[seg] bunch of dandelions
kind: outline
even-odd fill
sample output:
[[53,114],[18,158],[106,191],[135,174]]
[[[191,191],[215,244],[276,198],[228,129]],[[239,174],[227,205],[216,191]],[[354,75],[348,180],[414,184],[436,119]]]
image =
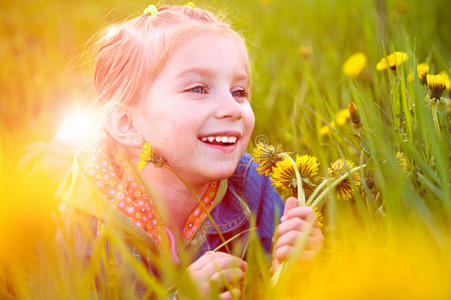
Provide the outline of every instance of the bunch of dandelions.
[[[300,206],[312,206],[320,225],[322,217],[318,209],[322,201],[328,194],[334,190],[337,196],[345,200],[351,199],[353,183],[359,185],[360,176],[356,172],[366,165],[355,167],[351,161],[344,161],[340,159],[333,163],[329,169],[329,177],[322,180],[320,184],[316,185],[315,180],[318,173],[319,165],[317,158],[307,155],[296,155],[294,159],[289,155],[281,150],[281,146],[275,146],[259,143],[254,149],[252,155],[255,161],[259,165],[257,169],[261,175],[269,175],[273,185],[279,192],[286,190],[290,191],[294,197],[296,194]],[[289,263],[296,260],[306,242],[306,238],[314,226],[311,222],[309,226],[305,226],[303,238],[299,239],[296,244],[291,259],[286,262]],[[287,267],[283,261],[278,270],[273,274],[272,281],[273,286],[277,283],[280,277]],[[309,197],[306,201],[306,195]]]
[[142,147],[143,151],[139,155],[139,160],[137,164],[137,170],[140,171],[145,167],[150,164],[156,167],[163,167],[167,169],[173,173],[188,189],[196,199],[199,204],[207,216],[218,233],[224,246],[230,255],[231,252],[223,235],[219,229],[216,222],[214,220],[205,205],[200,199],[199,197],[186,181],[175,172],[158,152],[153,148],[149,142],[145,142]]
[[328,177],[322,180],[318,185],[316,184],[319,167],[318,161],[316,157],[308,155],[296,155],[294,159],[285,152],[282,151],[280,146],[275,146],[259,143],[254,149],[252,155],[255,161],[259,165],[257,169],[261,175],[270,175],[270,179],[273,185],[279,192],[290,191],[293,196],[298,196],[299,205],[306,205],[314,208],[319,206],[321,200],[333,189],[335,190],[337,197],[346,200],[350,199],[352,194],[352,183],[359,185],[360,181],[360,177],[357,171],[366,165],[356,167],[352,161],[339,159],[331,164],[331,166],[328,170]]

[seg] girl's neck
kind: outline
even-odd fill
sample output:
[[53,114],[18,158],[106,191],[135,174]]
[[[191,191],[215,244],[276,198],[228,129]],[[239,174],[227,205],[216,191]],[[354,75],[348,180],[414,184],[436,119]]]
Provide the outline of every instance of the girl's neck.
[[[164,223],[173,233],[176,240],[180,241],[182,237],[182,230],[189,215],[198,204],[197,200],[181,180],[166,167],[160,167],[148,166],[140,172],[140,176],[149,193],[152,200],[162,218]],[[200,197],[204,194],[208,187],[209,182],[198,182],[191,180],[180,174],[180,175],[190,186],[196,194]]]

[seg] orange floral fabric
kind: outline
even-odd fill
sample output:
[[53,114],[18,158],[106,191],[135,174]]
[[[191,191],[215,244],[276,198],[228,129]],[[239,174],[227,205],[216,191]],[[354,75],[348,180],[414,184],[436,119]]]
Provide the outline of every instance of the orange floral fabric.
[[[109,201],[140,228],[150,235],[155,242],[161,247],[168,242],[168,237],[162,220],[155,206],[140,179],[127,163],[118,161],[115,156],[101,149],[86,152],[82,164],[82,168],[98,189],[106,196]],[[183,230],[183,235],[186,240],[191,240],[206,218],[207,215],[199,203],[189,216]],[[201,198],[206,208],[210,211],[219,186],[219,181],[214,181],[209,184],[207,191]]]

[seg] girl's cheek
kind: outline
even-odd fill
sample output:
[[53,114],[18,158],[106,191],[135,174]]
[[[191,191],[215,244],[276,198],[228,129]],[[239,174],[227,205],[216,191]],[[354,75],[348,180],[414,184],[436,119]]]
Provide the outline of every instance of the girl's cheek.
[[248,118],[248,122],[247,126],[249,130],[249,134],[251,134],[253,130],[255,123],[255,117],[252,109],[249,104],[247,115],[248,114],[247,120]]

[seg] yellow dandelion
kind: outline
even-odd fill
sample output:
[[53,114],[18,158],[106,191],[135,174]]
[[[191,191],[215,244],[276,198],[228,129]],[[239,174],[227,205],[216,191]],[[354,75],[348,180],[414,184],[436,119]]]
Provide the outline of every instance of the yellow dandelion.
[[298,47],[298,52],[302,59],[309,60],[311,57],[313,53],[313,51],[311,47],[307,45],[302,45]]
[[367,59],[364,53],[360,52],[354,54],[344,63],[343,68],[343,73],[349,77],[354,78],[358,77],[367,64]]
[[192,2],[188,2],[183,6],[188,6],[192,8],[196,8],[196,5]]
[[433,74],[428,74],[427,77],[427,85],[430,92],[430,94],[431,98],[436,99],[440,99],[441,96],[443,92],[449,85],[449,79],[445,76],[442,75],[444,74],[431,75]]
[[421,84],[426,85],[427,83],[427,75],[429,72],[429,67],[427,63],[422,63],[417,65],[417,71],[418,77],[420,81]]
[[265,144],[260,142],[256,146],[253,150],[252,155],[256,163],[260,164],[257,168],[258,174],[268,176],[273,170],[277,163],[282,160],[281,152],[281,148],[279,145],[275,147],[274,146]]
[[451,89],[451,84],[448,73],[444,72],[446,71],[442,71],[438,74],[444,77],[445,79],[446,84],[446,88],[449,92]]
[[328,124],[330,125],[325,125],[320,128],[319,133],[321,136],[325,136],[329,134],[331,126],[333,128],[335,128],[335,123],[336,122],[332,121]]
[[138,171],[142,170],[144,167],[151,163],[158,167],[161,167],[164,163],[164,161],[162,157],[157,155],[154,151],[150,143],[148,142],[147,142],[142,145],[143,150],[139,155],[139,161],[137,165],[137,167]]
[[408,75],[407,80],[408,82],[412,82],[414,79],[414,73],[412,72],[411,71]]
[[408,158],[404,152],[396,152],[396,158],[399,165],[405,170],[407,169],[408,163]]
[[[291,191],[295,196],[297,193],[297,180],[294,167],[291,161],[288,157],[284,157],[281,161],[278,162],[271,175],[271,180],[275,188],[280,191],[287,190]],[[319,163],[315,157],[307,155],[296,155],[295,162],[303,182],[302,185],[307,198],[313,191],[315,186],[314,179],[318,172]]]
[[335,116],[336,120],[336,124],[339,126],[343,126],[350,118],[350,113],[348,108],[344,109],[343,109],[337,112]]
[[[335,188],[336,193],[338,197],[344,200],[348,200],[352,198],[352,186],[353,188],[352,181],[356,186],[360,185],[360,175],[358,172],[354,172],[349,176],[339,183]],[[328,168],[328,175],[331,177],[339,177],[343,175],[347,172],[355,167],[354,163],[349,160],[343,161],[341,158],[332,163],[330,168]]]
[[323,226],[323,216],[321,212],[319,211],[318,207],[314,207],[313,210],[313,211],[315,214],[317,219],[318,227],[322,228]]
[[376,68],[379,71],[383,70],[389,67],[393,70],[396,70],[396,67],[400,65],[404,62],[408,60],[408,55],[404,52],[395,52],[383,58],[377,63]]

